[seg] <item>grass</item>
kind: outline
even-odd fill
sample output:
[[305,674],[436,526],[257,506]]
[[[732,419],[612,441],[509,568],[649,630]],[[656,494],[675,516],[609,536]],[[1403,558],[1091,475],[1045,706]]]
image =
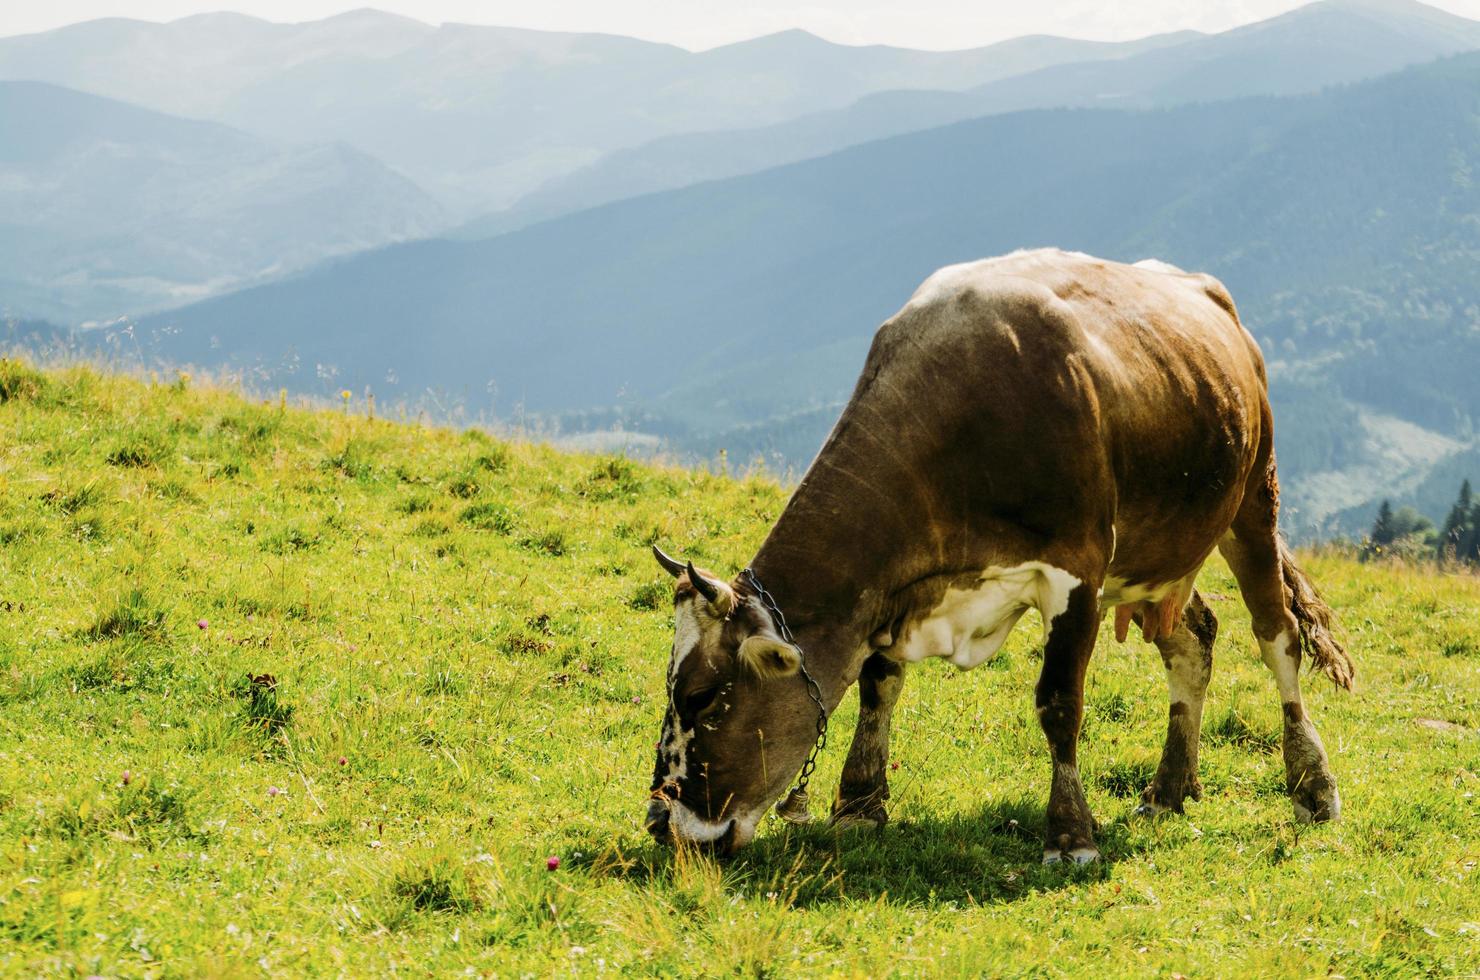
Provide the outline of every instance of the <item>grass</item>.
[[[787,496],[774,482],[642,466],[336,412],[308,413],[182,382],[158,386],[81,369],[40,372],[11,359],[0,368],[0,974],[159,976],[389,973],[749,975],[1477,975],[1480,967],[1480,581],[1314,556],[1308,566],[1342,615],[1362,684],[1354,696],[1309,678],[1308,701],[1342,781],[1345,821],[1313,830],[1292,824],[1278,756],[1279,707],[1225,568],[1212,563],[1202,582],[1222,623],[1205,726],[1202,800],[1184,818],[1134,819],[1130,813],[1157,760],[1167,703],[1153,648],[1104,639],[1091,670],[1082,765],[1108,863],[1083,870],[1039,866],[1048,756],[1031,710],[1034,629],[1020,629],[1003,654],[969,675],[935,663],[912,670],[895,721],[892,823],[881,833],[766,827],[755,845],[728,863],[654,848],[640,829],[669,641],[668,585],[645,550],[651,540],[717,568],[739,568]],[[813,786],[835,785],[855,709],[848,699]]]

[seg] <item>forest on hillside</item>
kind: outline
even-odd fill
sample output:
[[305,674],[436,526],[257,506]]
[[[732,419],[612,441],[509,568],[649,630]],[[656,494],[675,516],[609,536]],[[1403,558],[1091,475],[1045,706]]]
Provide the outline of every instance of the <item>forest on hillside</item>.
[[1480,567],[1480,500],[1476,500],[1471,483],[1467,478],[1462,484],[1455,501],[1441,525],[1436,526],[1434,522],[1411,506],[1403,506],[1395,510],[1389,500],[1383,500],[1362,548],[1363,559],[1394,557],[1412,560],[1434,560],[1442,566]]

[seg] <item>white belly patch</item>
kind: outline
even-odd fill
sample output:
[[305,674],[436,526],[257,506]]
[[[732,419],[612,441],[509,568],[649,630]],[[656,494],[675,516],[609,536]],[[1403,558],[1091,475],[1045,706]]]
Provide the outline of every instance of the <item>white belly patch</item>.
[[1039,561],[1006,568],[991,568],[985,571],[974,589],[949,589],[937,607],[923,619],[906,626],[904,634],[885,654],[897,661],[916,662],[929,657],[945,657],[962,670],[974,668],[997,652],[1027,608],[1037,608],[1046,626],[1067,608],[1069,592],[1082,582],[1067,572]]

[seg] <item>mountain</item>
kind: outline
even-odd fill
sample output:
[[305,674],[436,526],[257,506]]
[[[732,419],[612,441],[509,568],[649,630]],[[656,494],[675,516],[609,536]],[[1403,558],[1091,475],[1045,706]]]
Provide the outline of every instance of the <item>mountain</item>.
[[0,78],[41,80],[189,117],[214,120],[278,142],[340,140],[372,155],[428,189],[465,218],[505,206],[549,179],[596,161],[602,154],[674,133],[763,126],[804,114],[843,107],[872,92],[902,89],[962,89],[1055,64],[1141,51],[1185,40],[1184,34],[1117,45],[1033,36],[969,51],[927,52],[880,46],[850,48],[795,30],[697,53],[629,38],[450,24],[437,27],[364,9],[308,24],[274,24],[234,14],[201,15],[163,24],[115,19],[94,21],[35,35],[0,39]]
[[343,143],[280,148],[224,126],[178,118],[38,82],[0,82],[0,257],[0,299],[11,311],[69,322],[157,308],[300,268],[333,255],[426,235],[446,221],[439,206],[407,180]]
[[823,155],[856,144],[990,114],[1034,108],[1067,107],[1156,107],[1270,94],[1297,94],[1376,76],[1480,46],[1480,23],[1407,0],[1322,0],[1281,16],[1215,35],[1177,37],[1176,42],[1119,51],[1117,57],[1088,58],[1013,75],[963,91],[890,91],[871,94],[844,108],[811,114],[763,127],[676,134],[612,153],[577,171],[552,180],[506,210],[478,218],[457,231],[458,238],[487,237],[573,211],[632,196],[750,172]]
[[[1311,528],[1394,487],[1421,483],[1427,471],[1473,443],[1479,410],[1476,260],[1480,255],[1480,192],[1470,174],[1480,161],[1480,55],[1464,55],[1388,78],[1299,98],[1261,98],[1157,111],[1059,110],[1007,114],[860,146],[818,160],[609,205],[482,242],[431,242],[394,246],[302,277],[193,305],[150,322],[171,331],[165,355],[266,370],[284,360],[332,366],[333,384],[413,397],[434,389],[438,402],[508,416],[607,408],[595,420],[645,417],[676,445],[710,447],[739,425],[729,449],[766,450],[769,424],[793,446],[816,446],[854,378],[872,332],[935,267],[1025,246],[1058,245],[1129,261],[1151,256],[1222,276],[1272,363],[1291,518]],[[1359,472],[1375,444],[1395,460],[1386,475]],[[310,390],[328,383],[299,374],[271,373],[272,381]]]

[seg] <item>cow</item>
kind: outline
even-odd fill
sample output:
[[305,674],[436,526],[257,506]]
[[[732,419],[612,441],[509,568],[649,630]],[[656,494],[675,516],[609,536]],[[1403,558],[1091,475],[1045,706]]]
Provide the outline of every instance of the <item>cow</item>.
[[687,841],[724,853],[742,846],[811,755],[823,725],[856,680],[861,709],[831,813],[835,823],[885,823],[890,719],[909,664],[937,656],[967,670],[991,658],[1029,607],[1038,610],[1045,628],[1035,707],[1052,763],[1043,861],[1084,863],[1100,858],[1077,764],[1085,676],[1102,619],[1112,612],[1119,640],[1135,622],[1164,660],[1170,703],[1165,750],[1137,811],[1181,813],[1186,799],[1200,799],[1197,745],[1218,620],[1195,588],[1196,574],[1216,547],[1233,572],[1282,704],[1285,781],[1298,821],[1337,820],[1341,801],[1325,748],[1302,702],[1298,671],[1304,657],[1343,687],[1352,687],[1353,664],[1333,633],[1333,614],[1297,565],[1277,528],[1279,493],[1265,365],[1227,290],[1216,279],[1152,261],[1128,265],[1057,250],[1037,250],[943,268],[927,278],[902,309],[879,328],[848,404],[747,569],[731,580],[654,551],[674,579],[675,632],[667,674],[668,698],[645,823],[659,841]]

